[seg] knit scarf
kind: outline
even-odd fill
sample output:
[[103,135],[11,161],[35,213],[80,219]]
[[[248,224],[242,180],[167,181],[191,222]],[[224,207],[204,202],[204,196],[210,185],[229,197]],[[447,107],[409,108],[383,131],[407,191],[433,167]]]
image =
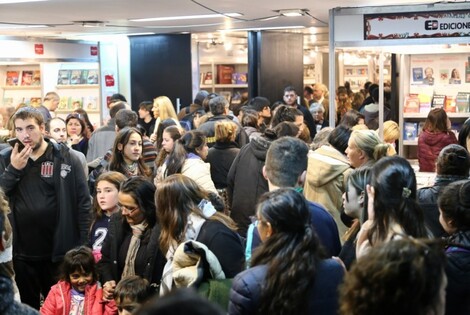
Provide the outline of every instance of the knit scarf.
[[140,247],[141,238],[148,225],[145,220],[139,224],[131,225],[132,235],[125,262],[124,270],[123,270],[121,278],[128,276],[135,275],[135,261],[137,253]]
[[[210,201],[206,200],[202,200],[197,206],[202,210],[204,218],[191,212],[188,216],[186,225],[184,233],[184,238],[182,242],[190,240],[196,240],[203,224],[205,223],[206,219],[210,217],[216,213],[216,210],[213,206]],[[177,247],[179,244],[175,241],[173,241],[168,250],[166,256],[167,261],[164,267],[162,279],[160,289],[160,295],[162,296],[170,292],[172,287],[173,281],[173,269],[172,265],[173,261],[173,257]]]

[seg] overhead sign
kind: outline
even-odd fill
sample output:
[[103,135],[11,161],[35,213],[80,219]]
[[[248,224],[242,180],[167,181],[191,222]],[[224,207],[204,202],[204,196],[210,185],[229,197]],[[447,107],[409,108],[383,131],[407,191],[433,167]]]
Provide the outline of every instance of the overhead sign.
[[403,39],[426,38],[466,37],[470,37],[470,10],[457,10],[455,11],[414,12],[408,13],[399,13],[367,14],[364,15],[364,40],[388,40]]

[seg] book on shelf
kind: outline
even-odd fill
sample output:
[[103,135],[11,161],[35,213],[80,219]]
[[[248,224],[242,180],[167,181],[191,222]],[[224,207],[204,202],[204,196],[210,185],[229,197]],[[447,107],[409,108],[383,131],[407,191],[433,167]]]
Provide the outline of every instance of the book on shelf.
[[27,104],[33,107],[37,107],[36,108],[40,106],[41,106],[42,102],[41,98],[39,97],[33,97],[29,99],[29,104]]
[[455,134],[458,139],[458,135],[463,126],[463,123],[461,122],[451,122],[451,125],[450,130],[455,133]]
[[431,96],[427,94],[420,93],[419,95],[418,93],[419,105],[420,103],[419,108],[420,108],[419,112],[422,113],[427,113],[430,111],[431,103]]
[[74,110],[81,108],[83,108],[83,98],[81,97],[71,97],[71,98],[69,102],[69,109]]
[[58,77],[57,84],[60,85],[70,85],[70,78],[71,70],[59,70],[58,73]]
[[17,86],[18,84],[20,72],[18,71],[7,71],[6,74],[6,86]]
[[247,73],[233,73],[232,76],[232,84],[246,84],[247,82]]
[[70,85],[77,85],[81,84],[82,76],[82,70],[71,70],[70,79]]
[[31,85],[36,86],[40,86],[41,84],[41,74],[39,70],[34,70],[33,73],[32,81]]
[[431,106],[432,110],[434,108],[443,108],[445,104],[446,95],[436,94],[434,94],[433,97]]
[[69,97],[61,97],[59,101],[58,110],[66,110],[68,109]]
[[84,105],[83,107],[85,110],[94,111],[98,109],[98,97],[92,96],[87,96],[89,97],[84,97]]
[[232,82],[232,75],[235,71],[235,67],[232,65],[217,65],[217,83],[220,84],[231,84]]
[[80,84],[89,84],[87,83],[88,79],[88,74],[89,70],[85,69],[83,70],[81,70]]
[[440,69],[439,72],[440,78],[440,82],[444,84],[447,84],[449,81],[449,69]]
[[221,95],[219,96],[222,96],[227,100],[229,104],[231,103],[232,93],[229,91],[222,91],[218,93]]
[[99,80],[99,75],[98,70],[90,69],[92,70],[88,70],[88,76],[87,74],[86,84],[98,84]]
[[419,82],[423,80],[423,68],[419,67],[415,67],[417,68],[412,68],[412,74],[414,83],[415,82]]
[[458,92],[455,100],[457,112],[461,113],[465,112],[469,112],[470,92]]
[[204,74],[204,79],[203,82],[202,80],[203,84],[209,85],[207,84],[213,84],[213,77],[212,72],[207,72],[205,73]]
[[455,97],[453,96],[447,95],[445,99],[444,108],[444,110],[448,113],[454,113],[456,112],[456,108]]
[[21,82],[21,86],[30,86],[32,85],[33,77],[33,71],[31,70],[24,70],[22,71]]
[[411,94],[405,98],[404,108],[404,112],[407,113],[419,113],[420,111],[420,101],[417,94]]
[[419,136],[422,132],[424,128],[425,122],[426,121],[420,121],[418,124],[418,138]]
[[468,62],[465,63],[465,81],[466,83],[470,83],[470,58],[467,59],[469,59]]
[[404,122],[404,126],[403,133],[404,131],[403,139],[405,140],[412,141],[416,141],[418,136],[418,123],[416,122]]

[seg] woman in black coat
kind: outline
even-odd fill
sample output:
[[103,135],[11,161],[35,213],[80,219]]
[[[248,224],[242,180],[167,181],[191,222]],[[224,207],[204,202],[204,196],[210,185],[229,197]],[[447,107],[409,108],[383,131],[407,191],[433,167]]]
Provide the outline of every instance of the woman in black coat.
[[155,203],[152,197],[155,193],[155,186],[149,181],[143,177],[132,177],[122,183],[118,196],[118,206],[120,210],[111,217],[106,238],[102,248],[102,258],[98,265],[101,283],[103,283],[103,295],[105,299],[112,299],[115,287],[121,278],[132,275],[138,275],[148,280],[151,286],[159,285],[166,260],[159,248],[158,243],[160,235],[160,226],[157,221]]

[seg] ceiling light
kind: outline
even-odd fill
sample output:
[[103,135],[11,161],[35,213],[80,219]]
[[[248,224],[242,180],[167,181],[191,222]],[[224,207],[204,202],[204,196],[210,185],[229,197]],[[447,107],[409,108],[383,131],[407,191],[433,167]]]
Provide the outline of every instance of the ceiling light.
[[229,32],[248,31],[252,31],[271,30],[280,30],[295,29],[299,29],[306,28],[303,26],[282,26],[278,27],[258,27],[246,28],[228,29],[222,30],[218,30],[218,32]]
[[47,25],[41,25],[37,24],[33,25],[17,24],[0,24],[0,29],[14,29],[31,28],[45,28],[50,27]]
[[216,14],[196,15],[184,16],[162,17],[149,18],[135,19],[131,19],[128,21],[137,22],[141,22],[160,21],[169,21],[176,20],[197,19],[203,19],[218,18],[233,17],[237,17],[243,15],[239,13],[225,13],[223,14]]
[[23,3],[34,2],[47,1],[49,0],[0,0],[0,4],[8,4]]
[[283,16],[290,17],[297,17],[305,15],[309,10],[307,9],[283,9],[279,10],[274,10],[274,12],[276,12]]

